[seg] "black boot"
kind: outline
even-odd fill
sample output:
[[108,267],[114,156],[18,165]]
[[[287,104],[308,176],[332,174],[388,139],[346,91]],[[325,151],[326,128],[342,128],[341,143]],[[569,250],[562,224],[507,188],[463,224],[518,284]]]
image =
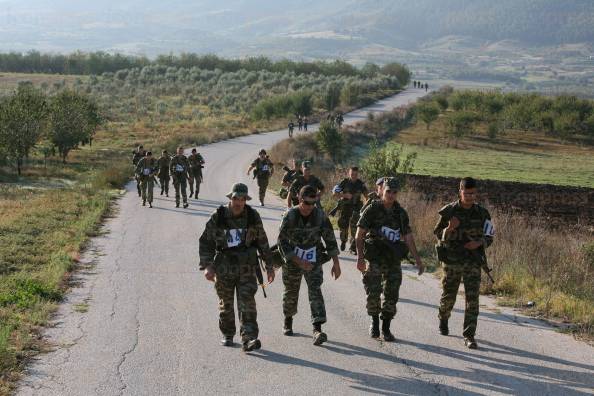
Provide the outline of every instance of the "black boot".
[[391,333],[390,329],[390,325],[391,319],[384,319],[382,322],[382,333],[384,341],[388,342],[392,342],[395,341],[395,336]]
[[243,343],[242,348],[243,352],[249,352],[260,349],[261,347],[261,343],[259,339],[254,339]]
[[448,320],[446,319],[440,319],[439,330],[441,335],[447,336],[449,333]]
[[344,251],[346,248],[346,241],[341,241],[341,243],[340,247],[341,251]]
[[474,337],[475,336],[468,336],[464,338],[465,344],[466,347],[470,349],[477,349],[478,347],[477,343]]
[[293,336],[293,331],[292,327],[293,321],[292,317],[285,317],[284,321],[283,334],[286,336]]
[[372,315],[371,318],[372,318],[372,322],[370,326],[369,333],[372,339],[373,338],[379,338],[380,336],[379,320],[379,316],[377,315]]
[[322,331],[321,327],[321,323],[314,323],[313,336],[313,344],[317,346],[321,345],[322,344],[327,341],[327,335],[323,332]]
[[233,336],[225,336],[220,342],[221,345],[223,346],[230,347],[234,345],[233,338]]

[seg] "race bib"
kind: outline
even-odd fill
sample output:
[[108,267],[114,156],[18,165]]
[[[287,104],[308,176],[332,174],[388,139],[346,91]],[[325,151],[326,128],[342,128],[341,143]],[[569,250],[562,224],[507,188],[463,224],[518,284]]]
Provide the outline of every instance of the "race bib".
[[306,250],[296,247],[294,251],[295,255],[301,259],[307,261],[311,263],[315,263],[317,262],[316,251],[316,247],[312,247],[312,248]]
[[229,229],[227,232],[227,246],[230,248],[236,247],[242,244],[242,237],[244,233],[244,229]]
[[401,236],[400,229],[396,230],[394,230],[388,227],[384,226],[380,229],[382,234],[388,241],[393,242],[399,241],[401,240]]
[[176,164],[175,168],[176,172],[182,172],[184,171],[184,167],[182,165],[178,164]]
[[261,169],[264,172],[268,172],[270,169],[268,165],[263,165]]
[[489,220],[487,219],[484,224],[483,230],[484,232],[484,236],[487,236],[492,237],[495,235],[495,231],[493,223]]
[[144,168],[143,171],[143,175],[145,176],[149,176],[151,172],[151,169],[149,168]]

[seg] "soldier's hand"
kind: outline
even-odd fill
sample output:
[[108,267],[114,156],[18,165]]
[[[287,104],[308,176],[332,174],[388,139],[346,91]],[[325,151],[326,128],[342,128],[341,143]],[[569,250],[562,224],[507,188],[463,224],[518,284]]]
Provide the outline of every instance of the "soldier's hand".
[[450,220],[448,225],[448,229],[453,230],[457,228],[460,224],[460,220],[456,217],[452,217]]
[[275,278],[275,271],[273,270],[269,270],[271,271],[267,271],[267,279],[269,284],[273,283],[273,282]]
[[365,259],[362,257],[357,259],[357,269],[362,273],[366,271],[367,267]]
[[419,276],[423,274],[425,270],[425,267],[420,258],[417,258],[416,261],[416,265],[418,268],[418,274]]
[[471,250],[475,250],[481,246],[482,246],[482,242],[480,241],[469,241],[471,242],[467,242],[464,246],[465,249]]
[[335,263],[332,268],[331,271],[331,273],[335,280],[339,278],[341,274],[341,270],[340,265]]
[[350,193],[343,193],[343,198],[351,200],[350,199],[352,198],[352,194]]
[[209,281],[214,282],[216,274],[214,268],[215,267],[210,266],[205,269],[204,274],[205,278]]

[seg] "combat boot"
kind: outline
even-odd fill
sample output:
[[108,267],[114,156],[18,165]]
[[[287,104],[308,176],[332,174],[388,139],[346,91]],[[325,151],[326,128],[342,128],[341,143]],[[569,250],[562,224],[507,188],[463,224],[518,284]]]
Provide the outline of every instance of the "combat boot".
[[152,205],[151,201],[150,203],[149,201],[149,208],[153,208]]
[[180,206],[180,204],[178,203],[176,203],[176,208],[179,208]]
[[161,197],[164,193],[163,189],[161,189],[160,193]]
[[146,206],[146,200],[143,200],[142,202],[142,206]]
[[291,317],[285,317],[284,321],[283,334],[286,336],[293,336],[293,328],[292,330],[293,318]]
[[259,339],[254,339],[243,343],[242,348],[243,352],[249,352],[260,349],[261,347],[261,343]]
[[321,323],[314,323],[313,336],[313,345],[319,346],[320,345],[327,341],[327,336],[321,329]]
[[373,338],[379,338],[380,336],[379,317],[378,315],[372,315],[371,318],[372,318],[372,322],[370,326],[369,333],[372,339]]
[[341,243],[340,247],[341,251],[344,251],[346,248],[346,241],[341,241]]
[[186,201],[183,205],[183,208],[187,208],[189,205]]
[[388,342],[392,342],[395,341],[395,336],[391,333],[390,329],[390,325],[391,319],[384,319],[382,322],[382,333],[384,341]]
[[226,347],[230,347],[234,346],[233,337],[231,336],[225,336],[220,342],[221,345]]
[[464,338],[465,344],[466,347],[470,349],[477,349],[478,347],[477,343],[474,337],[475,336],[469,336]]
[[439,330],[441,335],[447,336],[449,333],[448,320],[446,319],[440,319]]

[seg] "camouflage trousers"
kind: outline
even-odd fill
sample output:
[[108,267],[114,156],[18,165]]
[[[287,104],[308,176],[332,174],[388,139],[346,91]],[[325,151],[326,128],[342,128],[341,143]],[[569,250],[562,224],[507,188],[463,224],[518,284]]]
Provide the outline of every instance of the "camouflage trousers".
[[463,336],[467,337],[475,335],[476,331],[479,312],[479,295],[481,279],[481,268],[477,263],[469,262],[463,262],[458,264],[447,265],[443,264],[443,271],[442,284],[443,292],[440,300],[439,315],[439,320],[448,320],[454,306],[460,283],[463,282],[464,286],[466,304],[465,309]]
[[190,171],[189,173],[189,177],[190,197],[195,192],[197,197],[198,194],[199,196],[200,190],[200,185],[202,181],[202,172]]
[[[345,242],[350,241],[353,246],[357,228],[357,224],[359,220],[360,216],[361,205],[344,205],[340,210],[340,214],[338,220],[338,226],[340,230],[340,238],[341,242]],[[349,230],[350,232],[350,239],[349,236]]]
[[153,194],[154,182],[153,178],[142,178],[140,184],[141,192],[141,196],[143,201],[147,201],[152,204],[153,198]]
[[[400,263],[391,261],[387,260],[376,260],[370,261],[367,269],[362,277],[367,299],[366,307],[368,315],[372,316],[377,315],[381,315],[381,320],[391,320],[396,314],[397,310],[396,305],[399,298],[399,291],[402,281],[402,271]],[[384,298],[382,304],[381,297],[382,293]]]
[[159,175],[159,182],[161,186],[161,193],[162,195],[164,193],[168,195],[169,189],[169,183],[170,179],[169,175]]
[[257,182],[259,189],[259,201],[263,203],[269,182],[269,178],[267,177],[259,177],[257,178]]
[[187,182],[186,178],[182,177],[173,177],[173,182],[175,190],[175,198],[176,204],[180,204],[180,192],[181,194],[181,198],[183,199],[183,203],[187,203],[187,191],[186,193],[187,186]]
[[258,338],[259,331],[257,321],[257,313],[255,297],[258,287],[257,280],[255,274],[255,266],[246,264],[241,265],[229,263],[228,265],[217,266],[216,273],[215,287],[219,300],[219,326],[220,330],[225,337],[231,337],[235,335],[236,331],[234,305],[234,300],[237,296],[237,302],[238,316],[240,323],[240,335],[243,342]]
[[311,322],[322,324],[326,322],[326,313],[324,300],[321,289],[323,281],[323,274],[322,265],[317,263],[311,271],[304,271],[291,262],[283,264],[282,277],[284,286],[283,303],[283,312],[285,317],[292,317],[296,315],[298,311],[298,300],[302,277],[305,279],[308,288],[308,292],[311,314]]

